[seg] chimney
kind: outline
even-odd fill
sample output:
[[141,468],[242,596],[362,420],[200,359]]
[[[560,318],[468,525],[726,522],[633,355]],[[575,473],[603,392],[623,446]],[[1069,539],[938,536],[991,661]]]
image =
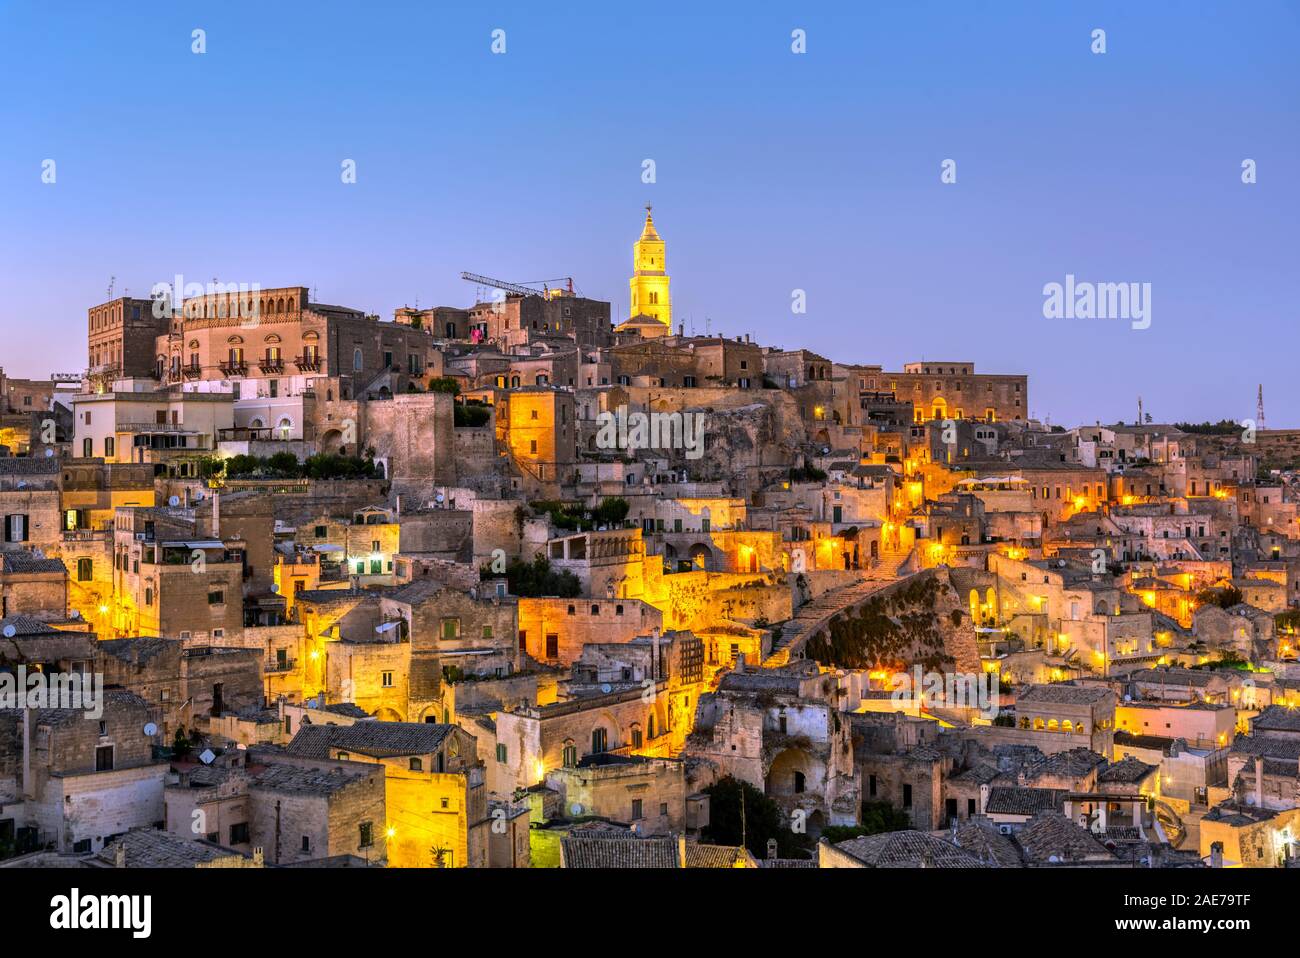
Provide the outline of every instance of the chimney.
[[734,669],[736,674],[745,674],[745,655],[742,651],[737,657]]
[[1216,842],[1211,845],[1210,860],[1210,868],[1223,868],[1223,855],[1221,843]]
[[120,839],[115,849],[115,868],[126,868],[126,849],[123,841]]
[[220,538],[220,511],[219,504],[220,492],[214,490],[212,496],[212,510],[211,514],[212,528],[212,537],[215,539]]
[[767,859],[771,861],[778,859],[778,844],[776,838],[769,838],[766,845],[766,851]]
[[402,497],[399,493],[395,498],[395,514],[400,516],[402,505]]
[[1257,808],[1264,808],[1263,795],[1263,756],[1256,756],[1255,771],[1255,804]]
[[687,867],[686,863],[687,859],[686,852],[686,838],[684,832],[677,836],[677,841],[679,861],[678,867],[683,868]]

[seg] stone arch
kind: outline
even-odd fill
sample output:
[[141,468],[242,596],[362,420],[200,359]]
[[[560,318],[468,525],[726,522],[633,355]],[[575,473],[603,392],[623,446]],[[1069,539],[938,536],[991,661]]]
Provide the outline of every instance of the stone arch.
[[805,750],[795,748],[787,748],[778,753],[773,759],[765,778],[765,794],[775,797],[792,797],[802,794],[806,794],[815,787],[815,763]]
[[341,451],[343,444],[343,433],[337,429],[329,429],[322,436],[320,442],[320,451],[329,454],[337,454]]
[[689,554],[692,565],[696,568],[708,571],[715,571],[714,555],[712,549],[706,543],[696,543],[690,547]]
[[375,718],[380,721],[400,722],[404,721],[403,717],[399,711],[389,707],[381,707],[373,713]]

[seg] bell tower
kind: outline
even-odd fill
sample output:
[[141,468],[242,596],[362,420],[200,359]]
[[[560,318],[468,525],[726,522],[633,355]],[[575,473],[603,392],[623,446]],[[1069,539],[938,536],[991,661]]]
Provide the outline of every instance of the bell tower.
[[645,221],[642,234],[634,244],[633,254],[634,264],[634,274],[630,280],[630,317],[641,315],[652,318],[671,328],[671,303],[669,293],[669,277],[666,272],[665,244],[657,232],[651,214],[651,206],[647,203]]

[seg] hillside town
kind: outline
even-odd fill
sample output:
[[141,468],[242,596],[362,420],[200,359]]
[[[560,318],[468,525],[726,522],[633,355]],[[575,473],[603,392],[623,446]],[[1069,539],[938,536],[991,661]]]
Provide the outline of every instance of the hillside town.
[[954,359],[910,361],[897,370],[769,343],[718,320],[702,334],[674,315],[665,242],[648,206],[633,246],[625,322],[567,277],[531,285],[464,273],[477,292],[472,306],[399,307],[391,318],[317,301],[314,288],[167,281],[88,307],[86,370],[37,380],[0,372],[0,868],[1264,868],[1294,867],[1300,859],[1300,430],[1266,429],[1263,394],[1241,398],[1257,415],[1214,423],[1155,423],[1133,395],[1134,421],[1064,427],[1031,416],[1029,375]]

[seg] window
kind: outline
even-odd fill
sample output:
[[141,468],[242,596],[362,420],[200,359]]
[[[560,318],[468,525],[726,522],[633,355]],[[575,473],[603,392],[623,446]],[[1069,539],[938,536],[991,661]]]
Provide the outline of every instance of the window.
[[249,827],[248,823],[238,823],[230,826],[229,831],[229,845],[247,844],[249,841]]
[[442,621],[442,638],[448,640],[453,640],[459,638],[460,632],[460,618],[444,618]]
[[545,656],[548,659],[554,659],[558,658],[558,634],[551,633],[546,635],[545,640],[546,645]]
[[391,670],[386,670],[381,673],[382,688],[392,688],[394,684],[393,673]]
[[115,448],[115,439],[112,437],[106,437],[104,441],[104,454],[106,458],[110,458],[114,456]]
[[592,753],[604,753],[607,749],[607,731],[603,728],[598,728],[593,730],[591,739],[592,745]]
[[10,514],[5,517],[4,538],[6,542],[17,542],[28,541],[28,523],[26,514]]
[[578,759],[576,746],[571,739],[565,741],[563,749],[563,765],[566,767],[576,767]]
[[409,760],[409,770],[418,772],[423,770],[423,765],[422,758],[418,757],[411,757]]
[[909,784],[903,784],[903,808],[912,808],[912,786]]
[[83,582],[90,581],[93,577],[93,561],[91,558],[77,558],[77,581]]
[[634,799],[632,802],[632,812],[631,817],[633,821],[638,820],[644,817],[643,812],[643,799]]
[[793,777],[793,788],[795,793],[804,793],[806,786],[806,781],[804,773],[800,771],[795,771]]
[[303,835],[301,838],[301,851],[304,853],[310,853],[310,840],[309,836]]
[[224,604],[224,590],[213,590],[208,592],[208,605],[217,605]]
[[502,743],[496,743],[496,759],[499,763],[506,764],[508,757],[508,750],[506,745]]
[[114,766],[114,746],[110,745],[102,746],[96,748],[95,756],[96,760],[96,771],[105,771],[112,770]]
[[367,848],[373,846],[373,826],[371,822],[363,822],[359,824],[359,836],[358,847],[363,848]]

